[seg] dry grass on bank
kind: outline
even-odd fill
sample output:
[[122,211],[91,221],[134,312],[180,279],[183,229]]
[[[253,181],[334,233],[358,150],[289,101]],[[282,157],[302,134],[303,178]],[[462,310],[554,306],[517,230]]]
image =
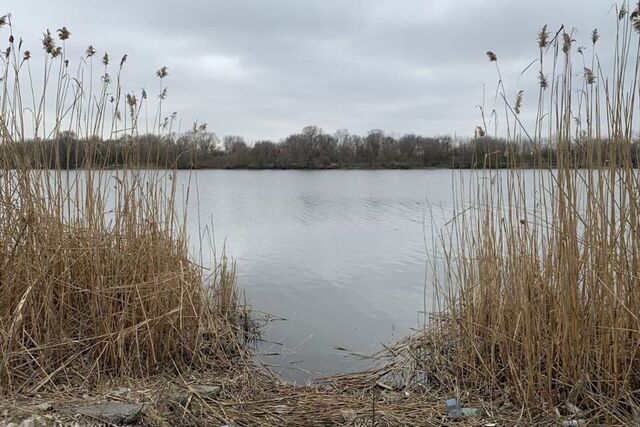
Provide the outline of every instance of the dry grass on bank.
[[[389,427],[412,426],[476,426],[496,422],[500,425],[515,425],[523,420],[522,413],[512,407],[494,408],[491,403],[467,396],[463,397],[465,404],[484,409],[483,416],[452,420],[447,417],[443,405],[444,399],[451,396],[445,389],[407,388],[395,388],[388,380],[388,368],[378,371],[370,371],[332,379],[319,385],[301,387],[281,382],[257,367],[235,363],[231,366],[223,366],[177,376],[151,376],[133,379],[120,378],[116,381],[102,381],[91,389],[68,389],[57,392],[43,392],[36,398],[0,399],[0,408],[9,410],[8,420],[20,421],[34,414],[50,422],[72,423],[76,419],[84,423],[91,419],[75,417],[67,412],[70,407],[112,401],[135,403],[144,405],[135,425],[165,426],[174,425],[187,426],[222,425],[259,427],[282,426],[370,426]],[[541,414],[527,421],[526,425],[551,425],[564,419],[552,414]],[[202,390],[200,385],[220,387],[220,391],[212,394]]]
[[[190,260],[184,223],[186,215],[176,211],[176,179],[172,172],[130,170],[106,171],[88,161],[80,172],[44,168],[57,161],[43,157],[35,144],[32,159],[17,154],[29,128],[43,142],[58,141],[64,130],[86,131],[88,139],[111,127],[111,133],[137,134],[136,119],[143,102],[132,96],[123,97],[119,75],[127,56],[120,62],[115,86],[110,80],[106,53],[98,90],[89,85],[87,61],[93,61],[94,48],[87,49],[87,58],[74,77],[64,49],[55,46],[67,43],[71,33],[65,28],[58,30],[58,42],[48,31],[43,38],[45,87],[34,91],[30,63],[33,59],[12,34],[9,16],[0,18],[0,27],[9,27],[10,45],[3,56],[0,136],[0,389],[5,393],[28,394],[59,389],[63,385],[87,386],[111,378],[141,377],[162,372],[182,372],[198,368],[217,358],[229,360],[245,352],[239,321],[244,314],[238,302],[233,270],[224,260],[211,276]],[[60,146],[55,158],[75,156]],[[33,97],[32,115],[25,113],[28,99]],[[120,111],[130,111],[129,122],[123,121]]]
[[[443,236],[445,268],[438,282],[438,292],[446,320],[432,323],[426,333],[413,339],[411,346],[415,367],[424,375],[417,381],[442,381],[490,401],[508,400],[528,416],[544,408],[558,408],[559,413],[579,419],[622,425],[639,423],[640,394],[640,180],[631,158],[637,132],[640,56],[640,8],[623,5],[616,10],[617,34],[612,37],[613,45],[597,56],[599,33],[594,30],[588,43],[566,28],[550,34],[545,26],[538,35],[540,54],[537,62],[540,87],[534,125],[526,130],[519,110],[524,109],[521,92],[511,104],[501,79],[497,89],[504,115],[500,122],[522,149],[538,151],[543,143],[552,143],[558,150],[558,168],[546,169],[548,159],[539,156],[539,170],[524,172],[517,170],[519,152],[495,153],[513,160],[511,172],[478,171],[478,181],[460,188],[456,216]],[[499,58],[490,51],[488,55],[500,74]],[[496,160],[487,156],[488,167]],[[584,151],[586,158],[575,157]]]
[[[0,204],[0,258],[3,264],[0,274],[0,285],[3,291],[0,297],[0,344],[3,350],[0,360],[0,387],[10,390],[35,392],[44,387],[54,387],[58,380],[97,381],[102,377],[146,375],[165,369],[197,367],[205,351],[225,350],[234,340],[232,317],[239,315],[233,274],[226,274],[211,284],[215,298],[209,299],[201,268],[190,262],[184,232],[175,230],[174,215],[158,187],[145,180],[156,179],[155,172],[144,178],[133,172],[125,172],[119,183],[106,173],[88,171],[74,176],[80,189],[74,195],[65,190],[65,174],[55,171],[4,170]],[[101,180],[115,186],[112,200],[104,200],[94,180]],[[109,205],[116,206],[112,212],[105,212]]]

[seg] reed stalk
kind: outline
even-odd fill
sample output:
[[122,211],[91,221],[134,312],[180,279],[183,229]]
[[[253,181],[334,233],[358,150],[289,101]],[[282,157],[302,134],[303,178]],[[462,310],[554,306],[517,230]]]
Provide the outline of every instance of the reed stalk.
[[[640,64],[640,10],[623,5],[616,10],[616,34],[614,45],[602,53],[611,56],[612,71],[607,75],[597,52],[599,33],[594,29],[588,48],[578,47],[573,34],[562,27],[554,36],[544,26],[538,35],[539,57],[537,75],[540,86],[533,129],[528,130],[520,120],[520,110],[526,110],[521,91],[512,106],[501,79],[498,90],[512,127],[506,135],[520,146],[536,151],[539,169],[526,172],[518,169],[518,152],[500,152],[485,158],[485,167],[496,163],[498,157],[509,157],[512,168],[508,171],[479,171],[473,186],[465,187],[458,193],[456,218],[442,238],[447,274],[436,283],[447,321],[438,322],[440,345],[452,350],[447,356],[457,385],[535,412],[544,407],[581,409],[580,417],[619,423],[637,422],[640,358],[640,182],[632,154],[637,148],[638,84]],[[556,149],[556,162],[542,154],[546,145]],[[498,64],[496,54],[488,52],[490,60]]]
[[[123,97],[120,74],[127,55],[118,65],[115,82],[110,77],[109,55],[105,54],[98,88],[93,88],[93,46],[87,49],[88,64],[83,58],[72,75],[73,59],[65,56],[71,33],[65,26],[57,31],[59,40],[48,30],[43,34],[43,86],[37,89],[31,71],[32,54],[15,41],[10,16],[0,17],[1,38],[9,37],[9,46],[2,56],[0,109],[0,391],[32,394],[43,389],[55,390],[63,384],[89,384],[104,378],[148,375],[164,371],[181,372],[217,358],[229,359],[242,350],[237,342],[239,307],[233,269],[224,262],[216,267],[214,275],[204,275],[204,269],[191,261],[184,224],[186,214],[178,214],[175,171],[137,171],[133,137],[137,133],[138,114],[147,95]],[[122,157],[122,170],[104,170],[105,160],[95,153],[95,142],[102,137],[106,127],[110,136],[125,136],[125,145],[117,155]],[[60,165],[72,165],[71,158],[84,158],[84,163],[74,165],[80,170],[64,170]],[[69,144],[70,131],[75,131],[84,144]],[[29,131],[36,143],[23,144]],[[128,123],[121,119],[129,111]]]

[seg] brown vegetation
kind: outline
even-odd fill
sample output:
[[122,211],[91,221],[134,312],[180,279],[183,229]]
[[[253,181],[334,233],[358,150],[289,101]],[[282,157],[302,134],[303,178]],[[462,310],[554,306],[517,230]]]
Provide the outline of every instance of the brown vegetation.
[[[43,40],[48,74],[54,61],[59,61],[60,75],[49,83],[56,87],[54,126],[45,130],[53,137],[33,143],[33,157],[24,155],[21,146],[24,137],[20,79],[27,56],[10,35],[10,44],[4,56],[0,152],[0,323],[0,389],[5,393],[31,393],[56,389],[62,384],[92,384],[105,378],[138,377],[166,371],[180,372],[203,366],[204,359],[219,358],[230,359],[244,351],[238,317],[243,314],[235,293],[233,272],[223,263],[208,280],[202,269],[190,260],[185,231],[175,205],[175,184],[172,175],[126,169],[112,173],[95,168],[90,155],[83,164],[84,172],[67,172],[58,166],[50,171],[48,154],[57,159],[69,154],[60,143],[49,153],[44,148],[52,141],[60,142],[61,124],[98,129],[105,124],[106,104],[91,105],[94,120],[85,122],[81,99],[83,87],[71,87],[64,50],[57,48],[52,35],[47,31]],[[35,105],[34,131],[44,126],[49,100],[43,87],[41,106]],[[58,33],[62,43],[70,38],[70,31],[64,27]],[[64,121],[65,111],[72,111],[77,121]],[[1,19],[10,27],[10,18]]]
[[[513,152],[511,171],[479,171],[477,181],[459,190],[458,213],[447,232],[442,234],[446,271],[437,285],[445,315],[412,342],[413,352],[429,355],[415,360],[428,377],[436,363],[458,387],[497,402],[505,399],[532,416],[542,408],[556,408],[567,416],[617,424],[637,424],[639,403],[640,295],[640,216],[639,207],[640,183],[633,157],[640,59],[637,9],[629,16],[622,7],[615,46],[604,53],[613,55],[613,75],[605,76],[596,53],[598,34],[594,30],[589,53],[575,46],[574,35],[563,28],[554,36],[544,27],[538,35],[540,90],[535,129],[524,129],[501,84],[499,90],[505,106],[507,127],[511,123],[509,138],[515,143],[526,141],[536,148],[543,138],[553,141],[557,154],[557,166],[537,171],[530,181],[518,169],[518,156]],[[581,78],[575,78],[575,57],[580,61]],[[539,165],[546,166],[544,157],[539,156]],[[499,67],[496,55],[489,58]]]

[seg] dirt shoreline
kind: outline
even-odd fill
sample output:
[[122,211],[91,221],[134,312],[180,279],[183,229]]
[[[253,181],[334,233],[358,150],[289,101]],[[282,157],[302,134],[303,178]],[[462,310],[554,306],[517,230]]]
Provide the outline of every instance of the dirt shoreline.
[[457,397],[462,404],[479,410],[478,416],[452,418],[446,414],[445,400],[454,396],[452,388],[435,379],[409,385],[401,384],[402,369],[387,362],[371,370],[327,378],[310,385],[297,386],[284,382],[265,368],[243,356],[221,367],[213,359],[211,369],[187,372],[161,374],[151,377],[108,380],[91,384],[61,385],[57,392],[49,390],[45,393],[26,393],[0,399],[0,426],[15,427],[86,425],[184,426],[400,426],[504,426],[522,424],[534,426],[562,425],[575,417],[570,414],[562,416],[558,409],[527,411],[511,404],[505,396],[495,396],[494,400],[478,398],[474,390],[458,390]]

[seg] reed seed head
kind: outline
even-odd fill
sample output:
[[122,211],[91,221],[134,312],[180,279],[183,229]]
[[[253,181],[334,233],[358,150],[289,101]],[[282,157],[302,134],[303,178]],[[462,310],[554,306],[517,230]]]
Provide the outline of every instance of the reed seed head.
[[53,54],[55,50],[55,42],[49,30],[47,29],[45,33],[43,33],[43,38],[42,40],[43,48],[47,54],[53,55]]
[[593,30],[592,33],[591,37],[592,43],[593,44],[595,45],[599,39],[600,35],[599,37],[598,29],[597,28]]
[[102,62],[106,67],[109,63],[109,56],[107,52],[106,51],[102,59]]
[[9,37],[9,43],[12,44],[14,43],[14,37],[15,36],[11,35]]
[[496,62],[497,60],[497,56],[494,52],[490,51],[487,51],[486,54],[491,62]]
[[136,94],[128,94],[127,93],[126,98],[127,106],[128,104],[130,111],[130,115],[133,117],[135,115],[135,111],[137,106],[137,99],[135,95]]
[[143,88],[142,87],[141,98],[143,99],[147,99],[147,93],[145,89]]
[[570,52],[572,45],[573,41],[574,41],[569,34],[565,32],[564,34],[563,32],[563,44],[562,49],[564,53],[568,55]]
[[549,44],[549,34],[547,29],[547,25],[545,24],[538,33],[538,45],[540,48],[544,48],[548,46]]
[[156,73],[157,77],[161,78],[159,79],[164,79],[168,74],[168,67],[166,66],[162,66]]
[[640,12],[636,9],[631,16],[631,22],[632,26],[636,32],[640,33]]
[[86,50],[85,53],[86,53],[86,57],[91,57],[95,55],[96,51],[96,49],[91,45],[89,45]]
[[127,54],[124,54],[120,62],[120,66],[121,68],[126,61],[128,56]]
[[589,68],[584,67],[584,73],[585,81],[587,85],[592,85],[594,84],[596,79],[593,71]]
[[0,28],[1,28],[9,23],[9,18],[7,14],[0,16]]
[[64,26],[63,27],[57,30],[59,39],[63,41],[68,40],[71,34],[71,32],[66,28],[68,27]]
[[31,52],[28,50],[24,52],[23,56],[23,60],[26,61],[30,59],[31,57]]
[[516,114],[520,114],[522,105],[523,95],[524,91],[522,90],[520,90],[517,95],[516,98],[514,109],[514,110]]
[[618,20],[622,20],[627,14],[627,12],[626,5],[623,3],[620,8],[618,12]]
[[483,128],[480,126],[476,126],[474,133],[476,138],[481,138],[485,136],[485,132]]
[[538,78],[540,87],[544,90],[546,90],[548,87],[548,80],[547,78],[542,71],[539,71],[539,75]]

